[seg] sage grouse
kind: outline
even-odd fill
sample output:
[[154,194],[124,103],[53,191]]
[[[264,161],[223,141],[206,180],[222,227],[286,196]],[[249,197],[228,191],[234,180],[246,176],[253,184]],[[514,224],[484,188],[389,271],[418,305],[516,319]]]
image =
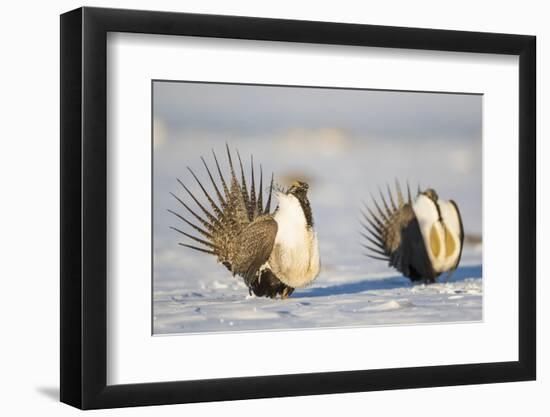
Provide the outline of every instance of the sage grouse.
[[204,158],[201,159],[213,189],[213,194],[209,193],[192,169],[188,169],[208,203],[207,209],[182,181],[177,180],[198,208],[194,210],[184,201],[172,193],[195,221],[192,222],[182,215],[172,210],[168,210],[197,232],[201,238],[174,227],[171,228],[201,245],[197,246],[187,243],[180,243],[180,245],[215,256],[232,274],[241,276],[248,287],[250,293],[259,296],[288,298],[297,287],[303,287],[311,283],[318,275],[320,268],[320,262],[317,238],[313,226],[312,211],[307,197],[308,183],[295,181],[288,190],[274,190],[279,202],[277,208],[271,213],[271,202],[274,189],[272,174],[265,207],[263,201],[263,177],[261,164],[260,169],[259,187],[256,192],[253,156],[250,165],[250,189],[247,185],[240,155],[237,150],[238,161],[240,166],[240,183],[235,171],[230,150],[226,145],[230,175],[229,182],[225,179],[214,151],[212,152],[219,181],[217,183]]
[[366,223],[362,224],[365,232],[361,234],[367,242],[362,246],[370,252],[366,256],[385,261],[413,281],[432,283],[444,272],[448,272],[450,277],[458,265],[461,257],[464,237],[462,221],[457,204],[453,200],[445,201],[441,200],[433,189],[429,188],[422,192],[418,188],[418,194],[413,202],[408,184],[407,187],[407,201],[404,200],[399,183],[396,180],[397,207],[389,187],[388,188],[389,206],[380,190],[380,205],[372,195],[373,209],[365,205],[366,211],[362,213]]

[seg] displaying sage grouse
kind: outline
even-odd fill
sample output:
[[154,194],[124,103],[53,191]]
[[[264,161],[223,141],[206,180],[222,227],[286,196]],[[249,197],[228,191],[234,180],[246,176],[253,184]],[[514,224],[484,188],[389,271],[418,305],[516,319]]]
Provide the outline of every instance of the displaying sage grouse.
[[388,188],[389,206],[380,190],[380,205],[372,195],[373,209],[365,205],[366,210],[363,214],[365,220],[363,237],[368,241],[363,245],[369,252],[366,256],[386,261],[393,267],[412,280],[433,283],[442,273],[447,272],[451,275],[457,267],[461,257],[464,237],[462,221],[458,207],[453,200],[445,201],[441,200],[433,189],[429,188],[422,192],[418,188],[418,194],[413,202],[408,184],[407,187],[407,202],[403,197],[400,185],[396,180],[397,207],[389,187]]
[[200,237],[172,227],[176,231],[201,245],[200,246],[184,243],[180,245],[215,256],[232,274],[241,276],[249,289],[249,293],[259,296],[288,298],[297,287],[303,287],[311,283],[318,275],[320,268],[320,262],[317,238],[313,226],[312,212],[307,196],[308,184],[301,182],[294,182],[288,190],[274,190],[278,200],[278,207],[271,213],[271,202],[274,189],[272,175],[266,202],[264,207],[263,200],[263,175],[261,165],[258,190],[254,174],[254,164],[252,156],[250,166],[250,188],[248,188],[240,155],[237,153],[240,170],[240,182],[236,175],[230,150],[226,146],[230,175],[229,182],[224,178],[216,154],[212,152],[219,180],[217,184],[204,158],[201,158],[217,201],[212,196],[192,170],[188,169],[207,201],[207,209],[182,181],[177,180],[198,208],[193,209],[184,201],[172,193],[195,221],[193,222],[175,211],[169,210],[194,230]]

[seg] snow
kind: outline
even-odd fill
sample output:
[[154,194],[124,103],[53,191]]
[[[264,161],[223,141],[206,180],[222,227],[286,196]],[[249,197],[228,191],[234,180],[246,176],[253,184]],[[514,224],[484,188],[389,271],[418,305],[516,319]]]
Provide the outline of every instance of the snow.
[[[355,271],[324,271],[311,287],[296,290],[290,298],[284,300],[261,298],[249,295],[246,287],[239,278],[233,278],[226,272],[226,286],[216,279],[209,279],[207,275],[194,283],[185,280],[186,288],[176,285],[157,286],[154,295],[154,324],[155,334],[272,330],[381,325],[404,325],[428,323],[444,323],[482,320],[482,299],[483,289],[481,264],[462,265],[446,283],[444,274],[436,284],[411,284],[409,280],[393,272],[358,275]],[[469,263],[473,261],[480,253],[470,249]]]

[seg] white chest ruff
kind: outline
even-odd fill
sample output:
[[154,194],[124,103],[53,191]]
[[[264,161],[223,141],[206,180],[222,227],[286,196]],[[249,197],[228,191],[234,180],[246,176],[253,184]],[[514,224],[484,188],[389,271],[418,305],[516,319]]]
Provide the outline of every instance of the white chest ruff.
[[269,265],[278,278],[284,283],[294,288],[306,286],[314,280],[320,271],[319,251],[316,235],[312,228],[307,227],[306,219],[299,201],[292,195],[279,194],[279,208],[274,217],[278,225],[278,229],[273,250],[269,260]]
[[440,273],[449,270],[456,264],[460,251],[460,221],[457,213],[453,205],[447,201],[438,200],[441,217],[440,221],[437,209],[434,203],[425,196],[421,195],[417,199],[413,205],[413,209],[417,218],[429,258],[435,271]]

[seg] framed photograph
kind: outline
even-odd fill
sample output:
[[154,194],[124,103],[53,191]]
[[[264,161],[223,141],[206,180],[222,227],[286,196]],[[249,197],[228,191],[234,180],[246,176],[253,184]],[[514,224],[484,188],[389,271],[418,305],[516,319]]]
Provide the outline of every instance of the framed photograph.
[[226,16],[93,8],[81,8],[61,15],[61,401],[85,409],[534,380],[536,375],[536,252],[535,37],[531,36]]

